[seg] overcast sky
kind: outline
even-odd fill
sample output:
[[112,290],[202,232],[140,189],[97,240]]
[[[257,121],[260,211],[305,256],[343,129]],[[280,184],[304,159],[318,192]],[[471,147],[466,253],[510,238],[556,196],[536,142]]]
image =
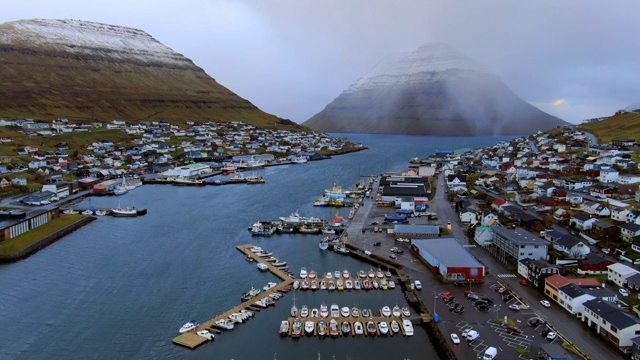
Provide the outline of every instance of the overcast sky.
[[192,60],[220,83],[265,111],[301,123],[321,110],[353,82],[387,56],[411,51],[425,43],[436,41],[448,43],[496,74],[521,98],[544,111],[573,123],[589,118],[611,115],[616,111],[640,100],[640,28],[637,24],[640,1],[606,0],[547,1],[453,0],[440,1],[428,0],[254,0],[225,1],[221,0],[55,0],[1,0],[0,22],[36,18],[70,18],[138,28]]

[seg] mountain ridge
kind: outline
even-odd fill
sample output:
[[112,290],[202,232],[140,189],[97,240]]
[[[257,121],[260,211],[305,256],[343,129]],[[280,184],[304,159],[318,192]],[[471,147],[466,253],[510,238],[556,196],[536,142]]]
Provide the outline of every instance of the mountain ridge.
[[352,84],[321,111],[302,123],[317,131],[341,132],[397,133],[423,135],[521,135],[569,123],[545,113],[522,100],[495,75],[487,72],[478,63],[442,42],[424,45],[397,59],[382,62]]
[[63,116],[71,120],[93,120],[110,121],[117,118],[133,122],[162,119],[179,122],[190,120],[243,121],[260,126],[289,126],[303,128],[296,124],[266,113],[217,82],[189,59],[167,47],[142,30],[127,27],[77,20],[34,19],[0,23],[0,71],[3,75],[0,84],[0,116],[13,118],[26,117],[45,120]]

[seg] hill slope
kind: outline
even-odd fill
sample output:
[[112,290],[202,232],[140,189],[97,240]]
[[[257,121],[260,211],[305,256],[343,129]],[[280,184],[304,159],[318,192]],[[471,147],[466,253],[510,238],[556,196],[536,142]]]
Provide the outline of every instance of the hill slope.
[[350,86],[320,112],[302,124],[318,131],[447,135],[485,135],[528,134],[568,123],[543,112],[520,99],[496,76],[485,71],[472,60],[445,44],[436,43],[422,46],[415,51],[399,59],[380,63],[366,75]]
[[577,128],[594,134],[600,143],[610,143],[612,139],[635,139],[636,141],[640,141],[640,112],[626,112],[624,113],[617,114],[603,120],[581,124],[577,126]]
[[218,83],[190,60],[165,46],[141,30],[104,24],[73,20],[22,20],[0,24],[0,117],[18,118],[25,117],[44,120],[63,117],[73,120],[96,120],[109,121],[118,118],[133,122],[164,119],[178,122],[193,119],[228,121],[243,121],[264,126],[292,123],[264,112]]

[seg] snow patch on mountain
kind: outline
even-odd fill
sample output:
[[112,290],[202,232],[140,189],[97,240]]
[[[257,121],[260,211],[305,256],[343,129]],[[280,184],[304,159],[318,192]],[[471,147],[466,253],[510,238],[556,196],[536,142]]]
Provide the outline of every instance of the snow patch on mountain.
[[137,29],[100,23],[65,19],[34,19],[16,21],[7,23],[19,31],[6,33],[0,39],[0,43],[11,44],[26,41],[39,45],[47,45],[63,47],[67,51],[78,53],[84,53],[109,52],[109,57],[124,58],[132,58],[138,60],[152,62],[159,62],[177,65],[185,65],[189,60],[161,43],[145,32]]
[[[481,65],[448,45],[443,43],[433,43],[423,45],[414,51],[403,55],[397,58],[381,62],[368,73],[347,88],[344,93],[350,93],[362,90],[399,86],[408,86],[441,80],[452,74],[449,70],[461,70],[484,71]],[[471,71],[463,71],[467,74]]]

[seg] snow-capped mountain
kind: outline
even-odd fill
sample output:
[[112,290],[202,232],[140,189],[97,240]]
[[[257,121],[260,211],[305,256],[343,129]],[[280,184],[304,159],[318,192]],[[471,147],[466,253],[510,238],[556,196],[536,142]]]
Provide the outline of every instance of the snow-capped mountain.
[[144,120],[240,120],[260,125],[277,123],[279,119],[263,112],[248,101],[241,98],[217,82],[189,59],[164,45],[142,30],[119,26],[76,20],[54,20],[36,19],[0,23],[0,71],[3,85],[0,89],[0,117],[28,117],[45,120],[63,116],[71,120],[95,120],[110,121],[117,118],[132,122]]
[[381,62],[364,76],[351,85],[322,111],[302,124],[318,131],[341,132],[396,133],[446,135],[482,135],[527,134],[568,123],[541,111],[520,99],[496,76],[487,72],[481,65],[446,44],[434,43],[424,45],[410,53],[395,59]]

